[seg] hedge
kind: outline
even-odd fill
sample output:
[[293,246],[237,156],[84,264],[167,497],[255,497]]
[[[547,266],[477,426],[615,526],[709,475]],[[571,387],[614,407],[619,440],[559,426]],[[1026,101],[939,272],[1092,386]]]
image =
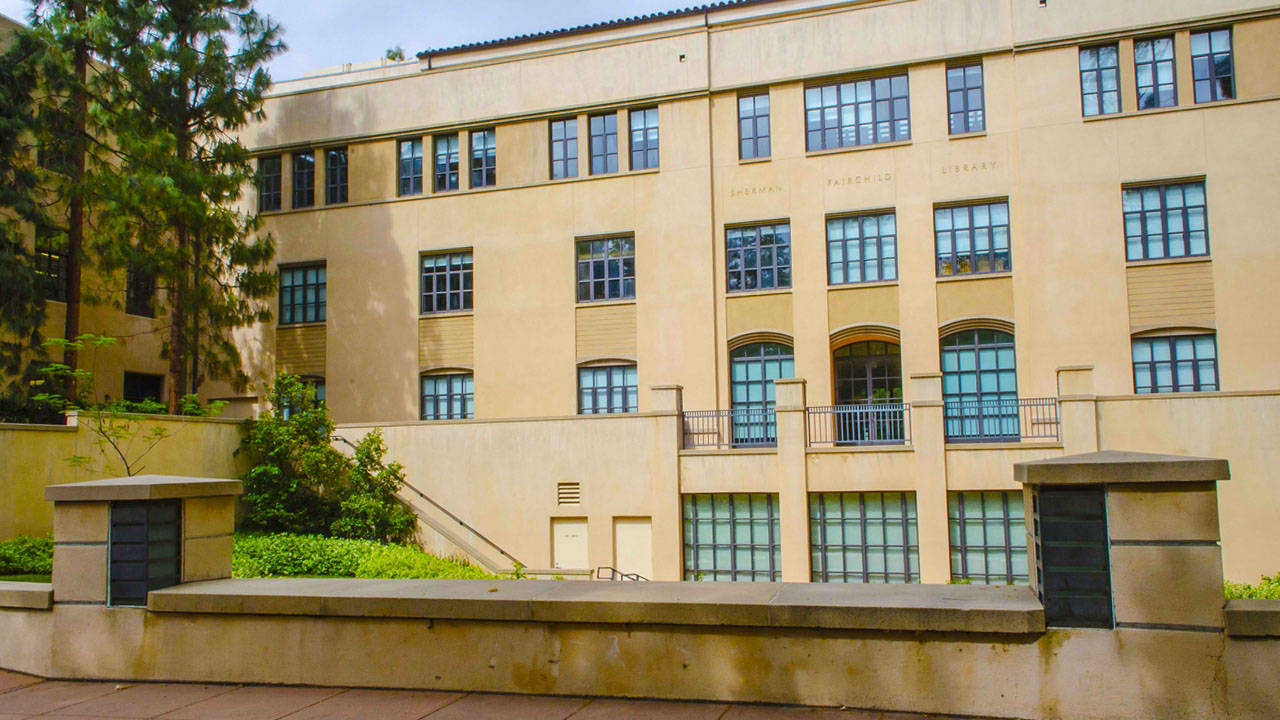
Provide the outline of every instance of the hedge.
[[1231,599],[1246,598],[1280,599],[1280,572],[1273,576],[1263,576],[1258,584],[1254,585],[1227,582],[1224,587],[1226,597]]
[[49,537],[36,537],[20,536],[12,539],[0,541],[0,576],[21,575],[50,575],[52,571],[53,539]]
[[313,577],[489,579],[499,577],[463,561],[438,557],[407,546],[382,544],[374,541],[323,537],[318,535],[277,534],[236,534],[233,555],[233,576],[245,578],[258,577]]

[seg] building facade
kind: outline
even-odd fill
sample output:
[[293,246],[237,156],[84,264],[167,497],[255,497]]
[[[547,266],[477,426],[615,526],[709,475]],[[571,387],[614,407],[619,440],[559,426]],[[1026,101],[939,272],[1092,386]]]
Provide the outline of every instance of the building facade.
[[1257,0],[1115,3],[1102,0],[932,0],[733,2],[597,26],[425,52],[412,62],[343,69],[278,84],[245,140],[259,158],[257,205],[278,242],[281,284],[276,323],[242,335],[261,380],[277,369],[310,378],[347,432],[382,425],[413,486],[530,567],[611,567],[661,579],[1026,582],[1022,508],[1011,463],[1099,447],[1227,456],[1237,476],[1221,493],[1227,577],[1243,581],[1273,571],[1280,490],[1268,478],[1280,416],[1274,355],[1280,341],[1270,268],[1279,257],[1270,210],[1280,198],[1280,7]]

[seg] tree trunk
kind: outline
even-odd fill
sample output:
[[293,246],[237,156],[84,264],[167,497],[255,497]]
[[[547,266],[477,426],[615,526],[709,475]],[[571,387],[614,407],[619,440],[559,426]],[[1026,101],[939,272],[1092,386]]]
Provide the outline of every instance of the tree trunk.
[[[85,89],[89,56],[88,41],[83,37],[84,27],[87,20],[85,0],[76,0],[71,3],[72,14],[77,26],[77,37],[74,43],[74,69],[76,80],[71,99],[73,124],[70,142],[71,159],[70,176],[71,196],[69,200],[66,256],[66,311],[64,327],[64,339],[72,344],[80,334],[81,296],[81,274],[85,221],[85,200],[83,196],[83,182],[86,166],[86,141],[88,102]],[[77,378],[74,371],[78,368],[78,353],[74,346],[68,346],[64,352],[63,362],[73,371],[67,374],[66,397],[74,401],[78,400]]]
[[[173,415],[178,412],[181,398],[187,394],[187,363],[188,359],[186,310],[184,306],[188,278],[186,265],[192,261],[189,251],[190,237],[185,221],[180,218],[175,222],[174,232],[176,256],[180,265],[173,271],[169,291],[170,314],[169,321],[169,385],[168,412]],[[184,127],[178,134],[175,150],[179,161],[186,161],[190,154],[190,139]]]

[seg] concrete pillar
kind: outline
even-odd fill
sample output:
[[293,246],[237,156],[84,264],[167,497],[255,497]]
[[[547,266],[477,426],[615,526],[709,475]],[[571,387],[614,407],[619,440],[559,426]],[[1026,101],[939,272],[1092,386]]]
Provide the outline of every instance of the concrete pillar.
[[53,586],[55,603],[111,604],[110,592],[112,544],[121,540],[112,536],[112,513],[124,503],[177,501],[181,504],[178,519],[179,581],[183,583],[231,577],[235,498],[243,491],[240,481],[230,480],[146,475],[49,486],[45,492],[46,499],[54,502],[54,557]]
[[1097,399],[1094,393],[1093,376],[1093,365],[1057,367],[1057,382],[1060,416],[1059,438],[1063,444],[1065,453],[1070,454],[1093,452],[1099,449],[1097,422]]
[[808,582],[810,578],[810,551],[806,454],[807,439],[806,424],[806,380],[799,378],[775,380],[777,424],[777,460],[780,468],[779,507],[780,516],[782,577],[783,582]]
[[911,419],[911,441],[914,449],[916,482],[916,497],[921,583],[947,583],[950,579],[950,568],[945,445],[942,396],[941,373],[923,373],[910,375]]
[[657,457],[661,475],[654,478],[654,514],[652,518],[653,559],[653,580],[666,581],[682,580],[682,544],[680,462],[679,452],[682,447],[683,425],[681,414],[683,408],[682,385],[657,385],[650,388],[651,413],[661,416],[658,420],[659,430],[657,446],[654,451]]

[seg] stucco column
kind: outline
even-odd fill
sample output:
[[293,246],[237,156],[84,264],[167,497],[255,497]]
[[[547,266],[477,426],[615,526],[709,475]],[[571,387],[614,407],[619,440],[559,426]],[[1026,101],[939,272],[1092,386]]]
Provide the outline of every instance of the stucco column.
[[1093,452],[1099,449],[1097,425],[1097,404],[1093,386],[1093,365],[1057,367],[1057,382],[1060,412],[1060,438],[1066,454]]
[[650,401],[657,426],[656,441],[653,448],[654,466],[660,470],[653,480],[654,489],[652,527],[653,549],[653,581],[678,581],[682,579],[682,558],[680,464],[679,452],[682,445],[682,385],[657,385],[650,388]]
[[915,460],[916,499],[921,583],[948,583],[950,578],[949,539],[948,528],[945,441],[940,373],[922,373],[910,375],[911,405],[911,434]]
[[808,582],[810,578],[807,480],[806,457],[806,380],[799,378],[775,380],[777,424],[777,459],[780,471],[779,504],[781,538],[782,580],[786,582]]

